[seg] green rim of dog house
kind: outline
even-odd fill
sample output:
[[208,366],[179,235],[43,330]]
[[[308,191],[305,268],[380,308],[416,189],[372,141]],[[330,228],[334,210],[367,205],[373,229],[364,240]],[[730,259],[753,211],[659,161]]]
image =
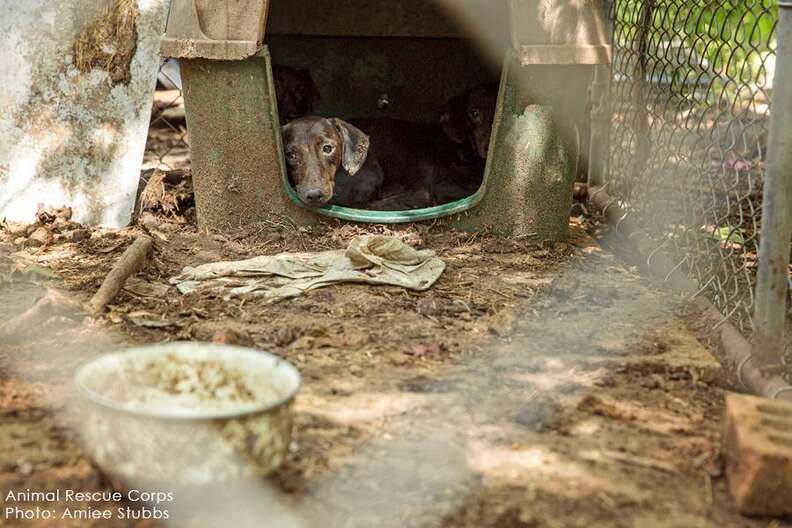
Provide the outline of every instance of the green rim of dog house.
[[302,208],[313,211],[320,215],[350,221],[373,223],[402,223],[429,220],[461,213],[475,206],[484,197],[484,184],[472,195],[452,202],[432,207],[408,210],[378,211],[360,209],[331,205],[316,209],[310,209],[301,202],[296,192],[288,182],[284,182],[286,193],[291,201]]

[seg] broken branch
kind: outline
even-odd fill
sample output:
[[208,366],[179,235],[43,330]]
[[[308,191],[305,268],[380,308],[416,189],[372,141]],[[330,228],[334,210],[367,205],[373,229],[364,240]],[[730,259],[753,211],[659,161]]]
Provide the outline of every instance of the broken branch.
[[89,312],[94,315],[100,314],[122,289],[127,279],[142,269],[146,262],[153,246],[152,240],[149,236],[141,235],[127,248],[101,285],[99,289],[88,303],[87,307]]

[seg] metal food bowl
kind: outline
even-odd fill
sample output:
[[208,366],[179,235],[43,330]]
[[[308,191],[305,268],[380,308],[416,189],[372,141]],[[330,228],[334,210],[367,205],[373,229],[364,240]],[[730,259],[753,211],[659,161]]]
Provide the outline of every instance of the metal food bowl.
[[300,385],[300,375],[295,367],[274,355],[240,347],[192,342],[179,342],[131,349],[101,357],[82,366],[75,375],[76,386],[86,401],[85,416],[80,426],[84,445],[99,467],[116,483],[140,485],[200,485],[230,482],[267,475],[283,462],[291,440],[293,402]]

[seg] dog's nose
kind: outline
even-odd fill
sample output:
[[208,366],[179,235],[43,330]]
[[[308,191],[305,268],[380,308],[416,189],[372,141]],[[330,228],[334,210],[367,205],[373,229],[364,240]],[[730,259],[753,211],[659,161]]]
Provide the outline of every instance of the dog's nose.
[[325,197],[324,192],[320,189],[312,189],[305,192],[304,197],[307,203],[311,205],[315,205],[321,203]]

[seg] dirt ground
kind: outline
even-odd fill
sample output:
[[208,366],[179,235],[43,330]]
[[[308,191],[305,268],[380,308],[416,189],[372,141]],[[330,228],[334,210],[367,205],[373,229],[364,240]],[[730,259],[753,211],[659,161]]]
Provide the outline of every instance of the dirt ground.
[[[493,528],[560,527],[746,527],[783,526],[780,522],[739,517],[728,496],[718,439],[723,396],[728,383],[705,345],[709,332],[695,311],[653,286],[590,238],[578,220],[571,221],[571,239],[565,243],[543,244],[456,232],[442,222],[394,227],[358,226],[331,222],[309,229],[274,221],[224,235],[200,233],[193,224],[188,190],[176,183],[169,188],[173,201],[142,214],[136,227],[118,231],[83,228],[54,213],[40,217],[45,234],[7,223],[0,231],[0,323],[28,309],[49,288],[86,302],[132,239],[144,230],[154,238],[154,256],[99,319],[59,314],[0,343],[0,509],[5,509],[5,490],[107,490],[110,485],[80,447],[79,428],[70,411],[77,398],[70,385],[74,368],[88,359],[129,345],[189,339],[237,343],[272,352],[296,364],[305,379],[296,407],[295,438],[286,464],[263,484],[311,526]],[[416,247],[434,249],[448,267],[430,291],[419,293],[386,286],[336,285],[273,305],[254,298],[223,299],[205,291],[182,296],[166,281],[188,265],[277,253],[343,248],[355,237],[367,233],[395,235]],[[212,512],[187,512],[169,526],[242,526],[249,505],[242,496]],[[151,520],[71,520],[58,517],[71,504],[23,503],[25,508],[52,508],[58,520],[0,520],[3,526],[159,526]],[[100,500],[80,508],[113,509],[118,505]],[[258,517],[258,526],[281,526]]]

